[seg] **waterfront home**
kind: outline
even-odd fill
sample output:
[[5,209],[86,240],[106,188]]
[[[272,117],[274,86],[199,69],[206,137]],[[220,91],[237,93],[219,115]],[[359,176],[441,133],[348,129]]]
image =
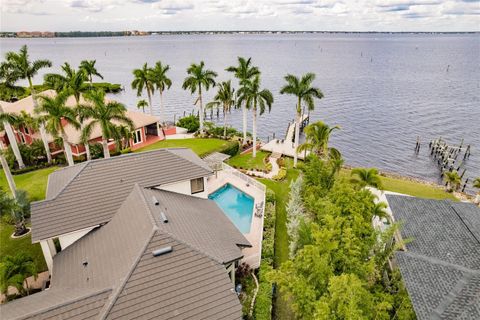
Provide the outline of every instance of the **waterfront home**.
[[[164,133],[160,127],[159,120],[157,117],[136,111],[127,110],[125,115],[133,121],[134,127],[133,138],[128,142],[132,149],[136,149],[164,139]],[[12,103],[0,101],[4,112],[8,113],[19,114],[23,111],[30,115],[34,116],[34,105],[32,96],[27,97]],[[65,124],[64,128],[74,156],[80,156],[85,154],[85,148],[81,140],[81,130],[75,128],[69,124]],[[18,143],[31,144],[34,139],[41,139],[39,132],[21,124],[14,132],[16,139]],[[89,144],[101,143],[101,131],[99,126],[95,126],[91,134]],[[50,146],[53,155],[64,152],[61,147],[56,146],[54,142],[55,138],[47,133]],[[40,95],[52,97],[56,95],[55,90],[47,90],[37,94]],[[8,135],[1,131],[0,139],[5,145],[9,145]],[[76,102],[73,96],[70,96],[66,102],[66,106],[74,107]],[[110,150],[115,150],[115,142],[112,138],[108,142]],[[80,104],[89,104],[81,98]]]
[[104,319],[140,317],[144,318],[241,319],[241,306],[233,288],[235,268],[244,256],[243,249],[251,247],[250,243],[213,200],[209,200],[208,180],[215,174],[206,163],[190,150],[180,148],[159,150],[90,161],[56,171],[49,177],[46,200],[32,203],[32,242],[40,242],[51,276],[50,287],[45,291],[10,302],[0,308],[1,319],[46,318],[85,318]]
[[401,222],[400,232],[396,234],[397,242],[408,239],[412,240],[404,245],[402,250],[395,253],[394,263],[398,265],[418,319],[480,319],[480,209],[470,203],[454,202],[447,200],[434,200],[405,196],[386,194],[393,221]]

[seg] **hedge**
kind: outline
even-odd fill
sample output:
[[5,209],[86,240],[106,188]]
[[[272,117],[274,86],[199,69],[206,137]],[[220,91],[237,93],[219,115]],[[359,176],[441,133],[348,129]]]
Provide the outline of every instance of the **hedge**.
[[259,288],[256,299],[254,310],[255,320],[270,320],[272,312],[272,301],[273,297],[272,284],[265,280],[267,273],[272,270],[272,267],[266,263],[262,262],[260,266],[259,277],[261,279],[259,283]]
[[238,142],[234,141],[228,143],[227,146],[220,150],[218,151],[221,153],[223,153],[232,156],[232,157],[238,154],[240,145],[239,144]]

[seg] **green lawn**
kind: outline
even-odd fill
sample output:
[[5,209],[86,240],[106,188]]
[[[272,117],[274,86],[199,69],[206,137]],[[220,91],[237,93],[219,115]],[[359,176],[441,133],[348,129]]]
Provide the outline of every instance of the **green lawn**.
[[[58,167],[51,167],[42,169],[18,175],[14,175],[14,180],[18,189],[21,189],[27,191],[31,200],[35,201],[44,199],[45,197],[46,188],[49,174],[58,169]],[[0,186],[5,190],[9,190],[8,184],[5,177],[3,170],[0,170]]]
[[[415,182],[403,179],[399,179],[390,177],[383,177],[382,175],[381,179],[385,190],[409,195],[418,197],[422,198],[437,199],[448,199],[458,201],[452,194],[445,191],[442,187],[438,187],[426,184]],[[347,169],[342,169],[341,175],[349,179],[351,170]]]
[[228,164],[237,168],[250,169],[262,170],[266,169],[265,163],[266,159],[271,154],[268,152],[258,151],[255,158],[252,157],[252,153],[248,153],[241,155],[237,155],[231,158],[227,162]]
[[215,151],[218,151],[227,147],[227,146],[233,142],[219,139],[196,138],[194,139],[180,139],[166,140],[160,141],[140,149],[135,150],[134,152],[140,152],[154,150],[161,148],[170,148],[183,147],[192,149],[196,153],[201,157]]
[[5,223],[0,221],[0,256],[3,257],[6,255],[14,255],[18,252],[25,252],[31,255],[37,265],[38,272],[41,272],[47,270],[47,268],[40,245],[39,243],[33,244],[31,242],[31,234],[30,234],[18,239],[13,239],[9,237],[14,231],[14,226]]

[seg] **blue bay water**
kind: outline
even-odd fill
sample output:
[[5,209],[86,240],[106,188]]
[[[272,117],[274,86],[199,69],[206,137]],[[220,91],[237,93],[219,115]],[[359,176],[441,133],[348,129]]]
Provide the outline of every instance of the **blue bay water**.
[[[165,95],[166,110],[170,120],[192,111],[195,97],[180,88],[189,63],[205,60],[207,67],[219,72],[218,80],[226,80],[233,77],[223,69],[236,63],[236,56],[252,57],[254,64],[261,68],[263,86],[271,90],[275,99],[271,112],[261,116],[258,121],[260,137],[266,140],[275,133],[277,137],[284,136],[288,124],[294,117],[294,98],[278,94],[285,74],[290,73],[299,75],[309,71],[317,74],[316,84],[324,91],[325,98],[316,102],[316,109],[311,113],[312,121],[322,120],[332,125],[339,125],[343,129],[334,134],[330,143],[340,149],[349,165],[371,167],[438,182],[439,170],[429,157],[428,141],[439,136],[456,145],[464,138],[466,144],[472,144],[472,154],[466,165],[466,176],[472,179],[480,175],[480,34],[338,34],[252,35],[191,35],[103,38],[1,39],[1,54],[27,44],[32,58],[49,58],[55,65],[49,72],[57,71],[65,60],[76,66],[82,59],[96,59],[99,70],[109,82],[121,83],[127,89],[116,97],[134,110],[138,98],[130,86],[132,79],[132,69],[141,67],[144,62],[151,64],[158,60],[170,65],[173,86]],[[241,129],[241,112],[235,110],[230,116],[230,123],[237,128]],[[417,135],[423,144],[419,155],[413,154]],[[159,114],[159,96],[154,95],[155,112]],[[214,92],[209,91],[206,100],[210,99]],[[35,81],[41,82],[41,73]]]

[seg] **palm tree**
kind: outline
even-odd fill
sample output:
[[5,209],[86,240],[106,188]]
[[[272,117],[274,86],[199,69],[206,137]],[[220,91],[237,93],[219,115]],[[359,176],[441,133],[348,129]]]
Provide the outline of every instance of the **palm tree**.
[[214,97],[214,101],[211,102],[206,105],[207,108],[219,107],[221,106],[223,110],[224,120],[224,139],[226,139],[227,131],[227,113],[230,113],[231,107],[235,105],[235,89],[231,85],[231,80],[222,82],[219,86],[217,93]]
[[61,93],[52,98],[47,96],[39,96],[41,100],[41,105],[34,111],[41,116],[40,117],[41,122],[45,124],[46,129],[53,137],[62,137],[64,153],[69,166],[73,166],[74,162],[71,148],[68,142],[68,137],[64,128],[64,123],[68,124],[77,129],[80,129],[80,124],[77,120],[75,110],[65,105],[68,98],[68,93]]
[[103,80],[103,76],[98,72],[95,66],[96,62],[96,60],[82,60],[80,64],[80,68],[84,73],[88,79],[91,87],[93,84],[93,76],[97,76]]
[[[261,74],[258,68],[251,65],[251,58],[246,59],[242,57],[238,57],[238,66],[231,66],[226,69],[226,71],[234,73],[234,76],[238,79],[240,87],[244,87],[247,85],[248,81],[252,80],[255,75]],[[243,144],[245,144],[247,139],[247,109],[245,105],[241,105],[242,110],[243,114]]]
[[[18,74],[20,78],[28,80],[29,86],[33,101],[34,109],[38,109],[38,104],[36,92],[32,81],[33,77],[42,69],[47,67],[51,67],[52,65],[51,61],[47,60],[36,60],[32,62],[29,60],[28,49],[26,45],[25,45],[20,49],[19,53],[13,52],[6,52],[6,63]],[[45,129],[44,124],[41,123],[39,129],[40,133],[46,152],[48,162],[51,163],[52,159],[50,152],[47,134]]]
[[273,101],[273,96],[271,92],[267,89],[260,89],[260,76],[257,74],[251,82],[245,84],[247,85],[239,89],[238,103],[240,106],[243,102],[247,108],[252,110],[253,116],[253,157],[256,158],[256,147],[257,125],[257,105],[259,108],[259,115],[261,115],[265,112],[265,108],[268,107],[268,111],[270,112]]
[[361,187],[369,186],[382,190],[383,188],[381,180],[377,169],[373,168],[367,169],[369,168],[354,168],[351,172],[351,176],[357,176],[351,179],[352,182],[357,184]]
[[35,262],[31,256],[23,252],[19,252],[12,256],[8,255],[4,256],[0,265],[0,293],[6,294],[9,286],[15,287],[21,295],[29,294],[28,284],[25,280],[32,275],[36,280],[38,275],[38,274]]
[[160,101],[160,109],[161,113],[160,122],[163,123],[165,122],[165,112],[163,102],[163,91],[166,89],[170,89],[172,82],[170,78],[168,78],[167,73],[170,68],[169,65],[162,65],[161,61],[158,61],[153,68],[150,69],[150,77],[157,90],[159,91]]
[[0,122],[2,123],[8,138],[11,147],[14,154],[16,160],[20,169],[24,168],[25,166],[22,156],[19,149],[15,134],[12,127],[12,124],[18,122],[18,118],[16,115],[9,113],[4,113],[4,112],[2,107],[0,103]]
[[[56,74],[45,74],[44,79],[45,83],[50,84],[57,92],[57,94],[61,92],[65,92],[69,95],[73,95],[75,99],[77,108],[79,106],[80,102],[81,95],[92,88],[88,86],[85,83],[87,79],[87,75],[85,71],[80,67],[78,71],[72,68],[69,64],[65,62],[62,68],[64,75]],[[90,148],[89,148],[88,140],[86,141],[82,141],[85,147],[86,154],[87,160],[91,160]],[[81,129],[83,129],[83,119],[79,114]]]
[[385,202],[378,202],[374,204],[373,211],[373,216],[377,216],[380,219],[384,218],[388,220],[389,216],[386,210],[388,206],[387,205]]
[[323,122],[319,120],[318,122],[308,125],[305,129],[306,142],[299,146],[298,149],[299,152],[304,151],[310,151],[316,154],[320,157],[330,158],[336,155],[340,155],[340,153],[337,149],[328,147],[329,140],[331,133],[336,130],[341,128],[338,126],[331,127]]
[[142,110],[145,114],[145,107],[149,106],[148,105],[148,103],[143,99],[142,99],[137,102],[137,109],[142,109]]
[[205,91],[208,91],[211,86],[214,87],[216,83],[214,79],[217,75],[217,73],[213,71],[208,69],[204,69],[205,64],[202,60],[199,64],[192,63],[187,70],[188,77],[184,81],[182,87],[184,90],[189,89],[193,95],[198,90],[198,97],[194,104],[195,105],[199,103],[200,128],[200,132],[203,133],[204,123],[204,113],[202,97],[202,87],[204,87]]
[[455,170],[451,172],[445,172],[444,179],[446,183],[446,190],[449,192],[451,192],[458,189],[461,183],[461,179],[456,170]]
[[475,203],[480,204],[480,177],[478,177],[474,180],[473,185],[473,187],[479,189],[479,191],[477,193],[476,197],[474,201]]
[[133,133],[131,129],[128,125],[119,125],[115,127],[114,134],[114,140],[115,140],[117,144],[117,148],[120,150],[124,149],[129,148],[129,145],[130,139],[133,139]]
[[150,112],[153,116],[152,96],[154,92],[154,84],[152,80],[150,71],[146,62],[141,69],[136,69],[133,71],[134,79],[131,84],[132,88],[137,90],[137,96],[140,97],[144,89],[147,91],[148,100],[149,102]]
[[0,142],[0,163],[4,171],[7,182],[12,193],[12,195],[16,195],[16,185],[13,178],[11,173],[10,168],[6,160],[4,155],[5,149],[2,142]]
[[289,74],[285,77],[287,84],[281,89],[280,93],[293,95],[297,97],[296,110],[296,117],[294,149],[295,149],[294,156],[294,167],[296,167],[298,155],[297,150],[299,142],[300,122],[302,114],[302,102],[305,103],[309,111],[314,110],[314,98],[320,99],[323,98],[323,94],[320,89],[316,87],[312,87],[312,83],[315,78],[315,73],[307,73],[301,77],[301,79],[293,75]]
[[82,131],[82,137],[90,137],[93,127],[99,125],[102,133],[102,143],[104,155],[104,158],[109,158],[110,156],[108,145],[108,139],[114,138],[117,131],[116,126],[113,121],[128,125],[133,132],[134,126],[132,120],[126,116],[126,107],[121,103],[114,101],[105,102],[105,92],[98,90],[100,91],[92,91],[84,95],[84,98],[92,104],[79,106],[84,110],[82,112],[86,119],[91,119],[91,122],[86,125]]

